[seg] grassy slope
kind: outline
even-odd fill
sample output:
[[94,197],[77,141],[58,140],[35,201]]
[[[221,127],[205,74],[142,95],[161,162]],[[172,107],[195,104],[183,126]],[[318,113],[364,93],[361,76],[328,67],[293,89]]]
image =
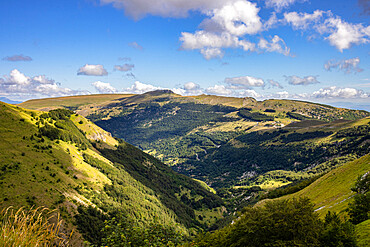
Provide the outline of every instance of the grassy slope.
[[106,102],[111,102],[123,98],[132,96],[133,95],[121,94],[96,94],[92,95],[74,96],[42,99],[29,100],[18,105],[21,107],[29,109],[38,110],[47,110],[64,107],[72,107],[88,105],[93,104],[103,104]]
[[[0,208],[40,205],[59,209],[67,222],[72,222],[71,216],[75,215],[77,205],[95,205],[99,207],[107,207],[126,210],[130,216],[137,219],[144,225],[155,219],[165,225],[174,226],[183,233],[187,232],[186,228],[179,222],[179,217],[164,205],[158,195],[151,189],[135,179],[124,169],[118,167],[101,155],[92,147],[82,151],[77,145],[70,142],[58,141],[52,141],[45,137],[37,137],[38,133],[37,123],[41,112],[26,110],[10,105],[0,103],[0,201]],[[107,143],[100,142],[100,147],[114,149],[111,145],[116,145],[117,141],[109,136],[109,134],[80,116],[72,115],[71,119],[88,137],[90,132],[106,138]],[[113,180],[116,187],[111,187],[124,194],[125,200],[117,200],[104,190],[105,185],[113,184]],[[93,166],[83,158],[84,153],[100,161]],[[75,126],[69,130],[73,136],[81,135]],[[136,154],[139,158],[139,167],[142,153],[137,149]],[[83,123],[79,123],[82,119]]]
[[351,198],[354,194],[351,190],[351,188],[354,184],[357,177],[364,174],[370,170],[370,154],[354,161],[347,163],[342,166],[331,171],[320,178],[304,189],[296,193],[282,197],[283,198],[301,197],[302,196],[310,198],[315,205],[318,213],[323,217],[325,216],[328,211],[333,211],[341,214],[345,214],[344,210],[347,208],[348,204],[351,200]]
[[358,246],[361,247],[368,247],[370,242],[370,219],[368,220],[363,222],[357,225],[356,226],[356,237],[358,241]]

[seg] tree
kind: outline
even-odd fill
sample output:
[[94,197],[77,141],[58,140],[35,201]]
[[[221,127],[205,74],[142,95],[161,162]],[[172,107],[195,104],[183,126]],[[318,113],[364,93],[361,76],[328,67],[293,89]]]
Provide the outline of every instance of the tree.
[[335,247],[339,246],[346,247],[351,247],[356,246],[355,231],[354,225],[347,221],[342,221],[336,213],[332,213],[329,211],[325,218],[324,224],[324,228],[321,234],[320,240],[321,246],[330,247]]
[[199,246],[231,246],[235,247],[260,246],[319,246],[319,238],[322,227],[322,223],[319,219],[313,208],[313,204],[306,198],[298,198],[300,199],[269,201],[263,206],[250,208],[252,207],[245,208],[243,214],[231,225],[212,234],[205,234],[199,242]]
[[351,190],[357,193],[354,197],[354,201],[353,202],[349,204],[348,213],[350,217],[350,221],[354,224],[357,224],[362,222],[370,218],[370,172],[368,172],[362,176],[359,176],[354,186]]

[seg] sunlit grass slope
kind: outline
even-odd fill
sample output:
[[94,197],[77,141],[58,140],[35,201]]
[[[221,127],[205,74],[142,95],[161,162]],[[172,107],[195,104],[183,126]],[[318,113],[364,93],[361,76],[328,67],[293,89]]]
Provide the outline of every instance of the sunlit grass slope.
[[47,110],[64,107],[69,109],[70,107],[75,108],[86,105],[95,104],[102,104],[106,102],[109,102],[128,97],[133,95],[121,94],[95,94],[93,95],[74,96],[64,97],[51,98],[41,99],[29,100],[18,105],[24,108],[36,110]]
[[284,197],[282,198],[303,197],[309,197],[315,205],[317,211],[323,218],[328,211],[336,212],[342,215],[347,213],[345,211],[354,194],[351,190],[358,176],[361,176],[370,170],[370,154],[356,160],[345,164],[340,167],[333,170],[320,178],[304,189],[296,193]]

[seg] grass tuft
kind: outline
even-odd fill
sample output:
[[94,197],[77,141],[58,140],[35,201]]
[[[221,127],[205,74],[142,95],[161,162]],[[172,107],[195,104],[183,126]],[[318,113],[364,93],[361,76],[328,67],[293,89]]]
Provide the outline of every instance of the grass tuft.
[[40,246],[68,246],[68,237],[59,232],[62,222],[59,216],[55,211],[44,207],[40,207],[28,209],[22,207],[17,210],[12,207],[9,207],[2,210],[0,214],[0,247],[7,247]]

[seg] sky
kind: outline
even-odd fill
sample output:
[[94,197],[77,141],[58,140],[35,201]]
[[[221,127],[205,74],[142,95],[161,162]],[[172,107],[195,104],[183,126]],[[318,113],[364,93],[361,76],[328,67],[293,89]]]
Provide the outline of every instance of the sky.
[[7,0],[0,2],[0,97],[21,101],[28,99],[102,93],[142,93],[158,89],[169,89],[181,95],[192,95],[207,94],[240,97],[253,97],[259,100],[275,98],[303,100],[359,109],[370,110],[370,0],[168,0]]

